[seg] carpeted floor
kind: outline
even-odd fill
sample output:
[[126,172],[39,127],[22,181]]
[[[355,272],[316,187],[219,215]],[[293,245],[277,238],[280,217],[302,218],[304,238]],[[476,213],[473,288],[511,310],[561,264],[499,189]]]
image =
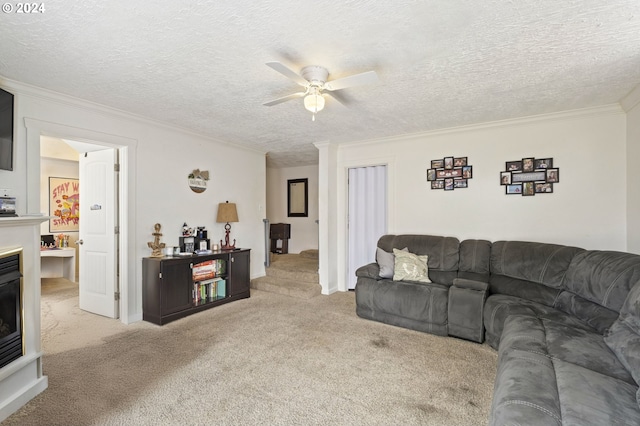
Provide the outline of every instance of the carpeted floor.
[[160,327],[142,321],[129,326],[78,310],[77,285],[61,280],[44,280],[42,297],[44,370],[49,379],[49,388],[5,421],[3,425],[271,425],[471,425],[486,424],[492,395],[497,353],[487,346],[398,328],[356,317],[354,292],[340,293],[305,300],[253,290],[251,298],[212,309]]

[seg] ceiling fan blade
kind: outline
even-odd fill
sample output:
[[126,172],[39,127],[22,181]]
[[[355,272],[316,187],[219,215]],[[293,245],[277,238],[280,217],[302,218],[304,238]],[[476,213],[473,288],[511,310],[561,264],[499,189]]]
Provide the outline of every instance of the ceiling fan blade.
[[337,102],[340,106],[344,107],[348,107],[348,103],[349,103],[342,95],[336,92],[337,93],[328,92],[324,92],[323,95],[330,97]]
[[340,90],[344,88],[377,83],[379,80],[375,71],[370,71],[358,74],[357,74],[334,80],[326,82],[323,88],[330,91]]
[[299,92],[287,96],[270,101],[263,104],[265,106],[271,106],[279,104],[284,102],[302,97],[307,93],[305,92]]
[[279,62],[267,62],[266,65],[279,72],[303,87],[307,87],[310,83],[297,73],[292,70],[286,66]]

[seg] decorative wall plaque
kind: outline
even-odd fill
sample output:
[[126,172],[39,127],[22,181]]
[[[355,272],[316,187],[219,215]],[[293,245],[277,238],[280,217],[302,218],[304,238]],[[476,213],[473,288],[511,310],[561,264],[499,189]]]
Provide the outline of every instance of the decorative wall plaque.
[[542,158],[538,159],[531,157],[516,161],[510,161],[506,162],[505,171],[500,173],[500,184],[505,186],[505,190],[508,195],[518,194],[524,196],[532,196],[538,193],[553,193],[553,184],[559,182],[559,169],[553,167],[553,158]]
[[207,182],[209,179],[209,171],[200,171],[199,169],[195,169],[192,173],[188,175],[188,183],[191,190],[197,193],[201,193],[205,191],[207,187]]
[[468,164],[467,157],[445,157],[445,159],[431,160],[431,168],[427,170],[427,181],[431,181],[431,189],[436,189],[453,190],[456,188],[468,188],[468,180],[472,178],[472,166]]

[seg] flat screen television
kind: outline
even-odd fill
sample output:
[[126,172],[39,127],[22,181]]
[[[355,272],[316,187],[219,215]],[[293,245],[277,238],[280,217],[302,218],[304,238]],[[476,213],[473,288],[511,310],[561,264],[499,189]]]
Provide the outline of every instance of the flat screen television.
[[0,170],[13,170],[13,134],[14,112],[14,95],[4,90],[0,89]]

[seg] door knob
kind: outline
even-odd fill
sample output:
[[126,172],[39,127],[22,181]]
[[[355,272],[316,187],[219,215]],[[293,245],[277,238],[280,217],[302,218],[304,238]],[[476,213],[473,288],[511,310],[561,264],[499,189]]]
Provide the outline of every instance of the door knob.
[[77,240],[76,243],[77,244],[81,245],[85,242],[81,239],[79,240]]

